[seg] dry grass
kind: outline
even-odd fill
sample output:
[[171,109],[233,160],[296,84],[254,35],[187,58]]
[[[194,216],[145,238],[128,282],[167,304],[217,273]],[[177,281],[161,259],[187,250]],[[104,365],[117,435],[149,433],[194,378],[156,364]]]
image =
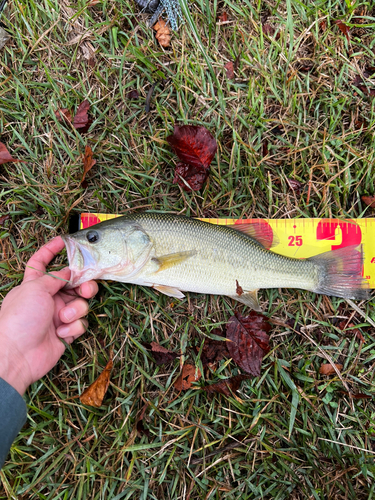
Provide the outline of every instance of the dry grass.
[[[135,209],[175,212],[190,216],[237,217],[370,217],[374,213],[361,204],[361,194],[374,194],[374,107],[372,97],[353,86],[353,79],[368,66],[373,66],[374,9],[361,0],[355,4],[318,1],[305,6],[294,0],[282,2],[191,2],[190,20],[173,36],[171,48],[161,50],[134,2],[108,0],[89,8],[85,2],[19,0],[10,6],[5,21],[13,36],[0,59],[0,102],[1,138],[13,155],[28,162],[0,166],[0,213],[12,215],[1,230],[1,294],[20,283],[27,258],[46,240],[67,230],[69,215],[85,211],[122,213]],[[28,390],[29,417],[0,475],[3,491],[0,498],[35,499],[307,499],[371,499],[374,491],[375,411],[372,399],[349,399],[345,387],[356,393],[374,394],[375,335],[370,326],[341,299],[332,299],[294,290],[269,290],[261,293],[261,303],[274,324],[271,352],[264,361],[261,378],[244,382],[237,399],[209,396],[199,388],[176,395],[172,385],[179,372],[179,362],[158,368],[141,343],[156,340],[194,362],[197,358],[190,347],[197,345],[216,327],[224,324],[238,306],[226,298],[191,295],[177,302],[146,288],[102,282],[100,292],[91,304],[89,333],[69,351],[51,373]],[[200,193],[185,193],[172,183],[174,157],[165,140],[175,122],[206,125],[217,138],[219,149],[206,187]],[[117,356],[110,390],[101,409],[84,408],[75,397],[91,383],[105,365],[111,347]],[[75,110],[85,97],[90,101],[94,122],[89,133],[82,135],[57,121],[54,111],[62,106]],[[97,160],[85,190],[80,186],[84,145],[90,144]],[[319,376],[319,366],[327,356],[344,365],[342,378]],[[237,373],[234,363],[222,361],[215,371],[205,373],[205,380],[214,381]],[[138,436],[135,422],[146,401],[151,404],[143,422],[150,435]],[[227,80],[223,64],[241,54],[235,80]],[[349,42],[333,22],[340,17],[353,25]],[[343,332],[337,325],[344,319],[355,324],[366,340],[363,344],[350,328]],[[150,113],[143,111],[149,87],[156,82]],[[271,24],[281,35],[266,36],[261,22]],[[302,182],[301,194],[290,189],[288,178]],[[375,320],[372,300],[359,306]],[[217,23],[217,15],[228,12],[228,23]],[[127,93],[137,88],[140,99],[130,100]],[[375,80],[368,79],[366,84],[370,90]]]

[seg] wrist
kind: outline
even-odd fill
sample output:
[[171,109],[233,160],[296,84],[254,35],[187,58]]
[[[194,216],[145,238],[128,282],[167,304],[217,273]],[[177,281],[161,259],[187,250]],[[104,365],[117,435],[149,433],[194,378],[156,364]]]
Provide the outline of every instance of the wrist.
[[27,381],[27,372],[28,368],[25,364],[21,362],[18,355],[12,351],[12,349],[0,342],[0,377],[4,380],[16,390],[21,396],[25,393],[27,388],[29,384]]

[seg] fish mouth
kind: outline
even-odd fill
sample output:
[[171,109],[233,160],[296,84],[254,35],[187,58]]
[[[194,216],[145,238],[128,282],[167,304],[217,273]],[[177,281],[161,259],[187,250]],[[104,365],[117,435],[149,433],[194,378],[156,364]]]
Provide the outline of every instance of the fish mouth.
[[96,261],[91,252],[82,245],[81,245],[72,237],[65,235],[62,238],[66,247],[69,266],[71,273],[70,280],[65,288],[70,289],[74,288],[85,282],[98,277],[98,273],[96,265]]

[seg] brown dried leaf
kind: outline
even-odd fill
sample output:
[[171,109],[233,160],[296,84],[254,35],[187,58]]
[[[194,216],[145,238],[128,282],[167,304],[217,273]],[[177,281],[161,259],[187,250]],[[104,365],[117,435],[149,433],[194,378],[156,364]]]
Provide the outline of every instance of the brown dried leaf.
[[226,71],[226,75],[228,79],[232,79],[235,77],[234,70],[234,66],[232,61],[228,61],[224,66],[224,67]]
[[144,426],[143,421],[146,411],[147,410],[149,406],[149,402],[147,402],[143,407],[138,417],[136,426],[137,430],[137,431],[140,436],[145,435],[149,438],[150,432],[148,428],[147,430]]
[[127,93],[127,98],[133,100],[135,100],[139,98],[139,94],[137,90],[134,89],[132,90]]
[[263,33],[270,37],[272,37],[275,33],[275,29],[268,23],[267,23],[262,26]]
[[372,207],[370,208],[375,208],[375,196],[361,196],[361,199],[366,205]]
[[91,147],[86,145],[85,149],[85,153],[83,159],[83,163],[84,169],[81,181],[81,185],[84,182],[86,175],[96,163],[96,161],[93,157],[93,153]]
[[302,194],[301,193],[302,187],[302,183],[296,180],[287,178],[287,181],[291,189],[298,195]]
[[243,380],[251,378],[251,375],[240,374],[221,381],[214,384],[209,385],[202,387],[207,393],[211,394],[217,392],[222,394],[228,397],[239,389],[240,385]]
[[175,382],[174,386],[178,391],[185,390],[191,388],[193,382],[195,382],[201,378],[201,374],[200,370],[193,365],[189,364],[184,364],[180,375]]
[[[230,356],[227,347],[227,341],[223,339],[223,341],[206,338],[204,341],[204,345],[202,349],[201,356],[201,360],[203,367],[207,366],[214,363],[221,361],[224,357],[229,358]],[[223,335],[222,331],[218,328],[215,328],[217,329],[212,330],[211,334],[222,337]],[[199,348],[196,346],[196,352],[199,353]]]
[[5,222],[5,221],[10,219],[10,215],[9,214],[5,214],[7,215],[0,216],[0,226],[2,226]]
[[240,296],[244,293],[242,288],[239,284],[237,279],[236,281],[236,293],[239,297]]
[[152,351],[152,354],[155,360],[155,363],[158,365],[166,364],[172,361],[178,357],[178,354],[170,351],[162,346],[155,342],[151,342],[151,344],[144,344],[144,346],[148,349]]
[[270,331],[271,327],[266,317],[263,315],[252,310],[249,315],[245,317],[237,313],[228,320],[226,338],[230,341],[227,346],[231,357],[243,370],[255,376],[260,375],[260,369],[263,357],[269,350],[269,337],[266,332]]
[[73,126],[77,129],[82,133],[86,133],[91,125],[93,121],[89,118],[88,113],[90,107],[90,103],[86,100],[84,100],[79,106],[73,120]]
[[6,147],[3,143],[0,143],[0,165],[9,162],[25,162],[25,160],[21,160],[13,158],[8,151]]
[[72,117],[71,113],[68,108],[62,108],[55,111],[55,115],[57,119],[60,123],[71,123],[72,121]]
[[324,363],[326,364],[321,364],[319,371],[320,374],[323,375],[332,375],[336,374],[336,370],[335,372],[334,366],[336,367],[338,371],[341,371],[343,367],[343,365],[341,364],[335,364],[333,365],[329,363]]
[[102,373],[99,376],[82,394],[80,398],[81,403],[86,405],[96,407],[98,408],[102,406],[102,402],[109,386],[110,379],[110,375],[113,367],[113,363],[112,359],[110,359]]
[[170,44],[171,37],[169,28],[165,21],[161,18],[160,17],[158,21],[153,27],[153,29],[157,32],[155,36],[159,43],[162,47],[168,47]]

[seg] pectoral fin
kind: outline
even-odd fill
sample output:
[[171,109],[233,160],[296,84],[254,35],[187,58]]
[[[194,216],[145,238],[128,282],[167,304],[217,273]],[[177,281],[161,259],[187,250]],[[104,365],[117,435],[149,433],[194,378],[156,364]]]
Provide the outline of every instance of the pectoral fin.
[[196,250],[192,250],[188,251],[184,251],[153,258],[153,262],[159,265],[158,269],[154,272],[156,273],[169,268],[173,266],[181,263],[188,258],[196,254]]
[[240,295],[236,295],[230,296],[232,298],[250,307],[254,310],[256,311],[260,311],[262,310],[259,304],[257,294],[258,290],[256,290],[249,292],[245,292]]
[[153,288],[166,295],[172,297],[180,298],[181,299],[185,297],[185,296],[181,291],[176,288],[170,286],[158,285],[153,285]]

